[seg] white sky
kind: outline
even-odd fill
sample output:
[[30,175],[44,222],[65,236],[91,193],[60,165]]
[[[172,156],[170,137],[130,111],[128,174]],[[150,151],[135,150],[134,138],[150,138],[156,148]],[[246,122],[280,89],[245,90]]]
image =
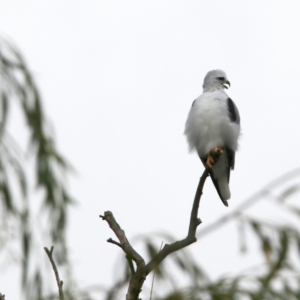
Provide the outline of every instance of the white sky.
[[[47,114],[55,126],[59,148],[78,170],[79,175],[71,180],[71,191],[80,204],[72,210],[69,231],[69,244],[76,277],[83,286],[94,284],[110,284],[114,278],[113,267],[120,250],[105,240],[114,235],[98,215],[110,209],[129,237],[161,230],[172,233],[179,239],[186,235],[193,196],[203,168],[197,156],[189,154],[183,133],[185,121],[192,102],[202,91],[202,81],[207,71],[217,68],[225,70],[232,85],[228,93],[240,109],[243,136],[240,141],[240,150],[236,158],[236,169],[232,175],[231,184],[232,197],[229,208],[223,206],[211,183],[207,182],[200,210],[203,227],[219,217],[233,210],[239,203],[272,179],[300,164],[297,154],[299,142],[300,19],[300,1],[291,1],[167,1],[0,1],[0,34],[15,42],[25,56],[41,90]],[[240,255],[235,225],[231,224],[213,235],[191,246],[190,249],[211,276],[215,277],[228,272],[234,272],[254,263],[258,247],[250,247],[250,258]],[[0,290],[9,299],[19,299],[18,278],[7,272],[0,275]],[[270,218],[276,216],[276,211],[261,203],[253,213]]]

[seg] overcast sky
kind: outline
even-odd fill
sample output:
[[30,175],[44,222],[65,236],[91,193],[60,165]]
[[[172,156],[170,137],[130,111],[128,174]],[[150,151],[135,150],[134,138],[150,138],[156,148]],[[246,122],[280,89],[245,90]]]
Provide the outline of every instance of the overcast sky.
[[[24,55],[42,93],[47,115],[54,125],[59,148],[80,173],[70,181],[71,192],[79,203],[72,211],[69,229],[69,245],[76,278],[84,285],[112,283],[116,258],[121,250],[105,241],[114,235],[98,215],[111,210],[129,237],[161,230],[171,233],[178,238],[186,236],[191,205],[199,177],[204,170],[197,156],[189,153],[183,132],[187,115],[193,100],[201,94],[203,78],[208,71],[216,68],[225,70],[231,83],[228,94],[238,106],[241,116],[242,134],[239,151],[236,157],[236,168],[231,177],[231,198],[228,209],[221,202],[212,184],[207,182],[201,203],[200,216],[203,222],[199,230],[219,217],[231,211],[242,201],[269,181],[299,165],[298,151],[300,131],[299,121],[300,39],[300,1],[240,1],[236,0],[218,1],[0,1],[0,34],[16,44]],[[236,225],[227,225],[215,234],[192,245],[190,249],[211,276],[216,277],[256,263],[257,245],[250,246],[250,256],[240,255]],[[0,288],[8,299],[18,299],[18,278],[8,270],[0,275]],[[259,204],[252,212],[270,218],[276,217],[277,211],[266,204]],[[22,139],[19,132],[11,132],[15,137]],[[17,119],[14,129],[24,123]]]

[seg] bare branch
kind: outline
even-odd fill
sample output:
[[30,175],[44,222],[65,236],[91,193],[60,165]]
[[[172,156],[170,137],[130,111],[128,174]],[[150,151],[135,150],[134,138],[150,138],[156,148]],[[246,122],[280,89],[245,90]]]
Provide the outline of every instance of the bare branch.
[[59,296],[60,300],[64,300],[63,285],[63,281],[60,280],[58,270],[57,272],[57,268],[52,256],[54,248],[54,246],[52,246],[50,252],[49,249],[46,247],[44,247],[44,249],[50,261],[55,274],[56,279],[58,287],[59,292]]
[[121,244],[118,242],[110,238],[106,241],[109,243],[115,244],[116,245],[123,249],[122,244]]
[[127,293],[126,300],[137,300],[143,284],[147,275],[157,267],[162,261],[166,257],[170,254],[187,246],[195,242],[196,242],[196,230],[201,221],[198,217],[198,211],[201,197],[206,179],[209,173],[209,169],[205,169],[200,179],[195,196],[191,213],[189,227],[187,237],[180,241],[175,242],[169,245],[166,244],[162,250],[146,265],[144,260],[133,248],[126,237],[125,232],[121,228],[110,211],[105,212],[103,216],[99,216],[106,221],[119,239],[120,243],[119,243],[111,239],[106,240],[109,242],[118,245],[126,253],[126,257],[129,262],[132,258],[135,262],[137,266],[136,272],[135,272],[132,264],[131,269],[132,274]]
[[[131,259],[130,255],[126,254],[126,256],[125,256],[128,262],[129,267],[131,271],[132,276],[135,272],[134,266],[132,261],[132,257]],[[116,241],[111,238],[110,238],[106,241],[109,243],[115,244],[116,245],[122,249],[123,249],[122,243],[121,245],[120,243]],[[100,217],[102,217],[101,215]]]
[[203,192],[203,189],[207,176],[208,178],[209,170],[210,169],[206,168],[201,177],[199,182],[195,196],[191,213],[189,228],[187,237],[181,241],[177,241],[169,245],[167,243],[164,247],[146,266],[146,276],[170,254],[183,248],[197,241],[196,234],[196,230],[198,226],[201,222],[200,218],[198,218],[198,211],[201,197]]
[[135,273],[131,277],[130,283],[127,291],[126,300],[136,300],[140,292],[145,279],[145,262],[143,258],[136,252],[130,244],[124,232],[116,221],[111,211],[106,211],[103,216],[99,216],[107,222],[110,227],[114,232],[118,238],[121,244],[121,247],[126,254],[136,262],[137,268]]
[[235,219],[235,218],[240,216],[244,211],[252,206],[261,200],[266,196],[270,194],[270,190],[281,185],[287,181],[292,179],[300,175],[300,168],[297,168],[277,178],[269,183],[259,191],[239,204],[234,210],[205,227],[196,235],[198,239],[203,237],[215,230],[222,228],[223,225],[228,222]]

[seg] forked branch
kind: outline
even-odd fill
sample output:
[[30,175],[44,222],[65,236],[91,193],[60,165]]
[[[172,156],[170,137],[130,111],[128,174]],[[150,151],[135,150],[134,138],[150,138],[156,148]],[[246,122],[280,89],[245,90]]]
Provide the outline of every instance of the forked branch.
[[120,242],[119,243],[111,239],[111,238],[107,240],[107,242],[115,244],[122,248],[128,258],[129,261],[131,257],[135,261],[137,268],[135,272],[131,267],[132,274],[128,290],[126,297],[126,300],[136,300],[140,292],[145,279],[145,262],[141,255],[138,254],[130,244],[124,232],[116,221],[111,211],[105,211],[104,216],[100,215],[101,218],[107,222],[116,235]]
[[60,300],[64,300],[63,285],[63,281],[60,280],[58,271],[56,265],[52,256],[54,248],[52,245],[50,252],[49,249],[46,247],[44,247],[44,249],[50,261],[55,274],[55,277],[57,282],[59,293],[59,298]]
[[191,213],[188,233],[185,239],[170,244],[166,244],[162,250],[146,265],[144,260],[141,255],[138,254],[130,244],[124,232],[116,221],[111,211],[106,211],[103,216],[99,216],[107,222],[117,237],[119,242],[115,241],[111,238],[106,241],[110,242],[120,247],[126,254],[127,259],[130,258],[135,261],[137,268],[135,272],[133,267],[131,267],[132,274],[127,293],[126,300],[137,300],[146,277],[153,270],[170,254],[183,248],[197,241],[196,232],[198,225],[202,223],[199,217],[198,219],[198,211],[201,197],[206,179],[209,173],[209,169],[205,169],[200,179],[195,196]]

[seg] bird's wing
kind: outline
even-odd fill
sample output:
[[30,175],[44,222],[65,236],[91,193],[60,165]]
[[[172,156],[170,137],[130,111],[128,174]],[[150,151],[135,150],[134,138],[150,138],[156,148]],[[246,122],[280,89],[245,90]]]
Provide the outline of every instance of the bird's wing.
[[228,98],[227,101],[228,113],[230,121],[236,123],[236,124],[240,124],[240,117],[239,112],[235,104],[231,98]]
[[228,166],[228,162],[229,164],[227,149],[225,149],[223,154],[220,157],[218,161],[209,171],[210,176],[215,187],[218,193],[220,198],[225,206],[229,206],[227,200],[230,199],[229,179]]
[[[227,101],[228,114],[230,121],[239,125],[240,123],[240,115],[237,107],[231,98],[228,98]],[[231,149],[227,148],[228,162],[228,168],[227,172],[228,176],[228,180],[229,182],[230,174],[230,169],[234,170],[235,160],[235,151],[234,151]]]

